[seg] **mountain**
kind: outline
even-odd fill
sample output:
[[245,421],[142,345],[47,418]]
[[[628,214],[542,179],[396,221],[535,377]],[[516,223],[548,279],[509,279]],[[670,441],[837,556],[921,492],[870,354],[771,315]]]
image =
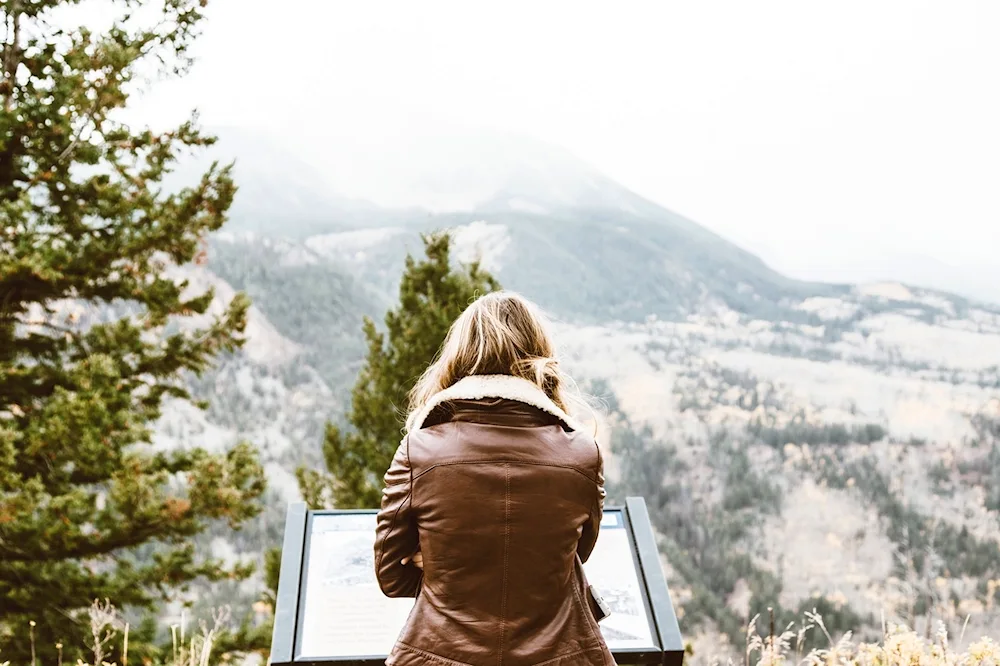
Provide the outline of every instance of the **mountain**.
[[[359,329],[364,314],[377,319],[394,300],[405,253],[420,253],[419,233],[447,227],[455,236],[456,260],[480,259],[508,286],[551,310],[566,365],[588,391],[605,402],[603,435],[612,500],[635,492],[646,497],[685,634],[695,640],[696,661],[729,654],[746,614],[774,604],[781,614],[821,608],[831,630],[879,631],[881,614],[922,627],[941,619],[958,635],[969,613],[968,636],[995,634],[1000,620],[1000,558],[1000,306],[894,282],[835,285],[797,281],[776,273],[756,257],[679,215],[640,198],[563,153],[514,141],[467,145],[426,155],[411,151],[384,171],[394,208],[370,202],[361,163],[348,197],[316,156],[338,152],[317,140],[310,154],[286,143],[261,140],[247,132],[223,136],[216,149],[236,153],[240,189],[228,228],[211,239],[207,267],[197,269],[199,280],[248,292],[254,301],[250,346],[192,385],[213,406],[205,413],[178,406],[168,409],[157,430],[157,445],[250,440],[260,444],[278,494],[262,522],[233,549],[251,557],[280,529],[280,504],[297,493],[290,472],[298,464],[319,465],[323,422],[340,419],[365,350]],[[413,166],[438,162],[448,167],[424,173]]]
[[[389,209],[336,194],[330,171],[306,168],[307,162],[288,147],[262,136],[256,142],[243,131],[223,128],[213,156],[237,156],[235,174],[240,186],[225,237],[227,243],[247,230],[293,244],[287,251],[344,261],[358,277],[392,293],[395,278],[387,278],[386,267],[399,266],[406,252],[420,249],[418,234],[440,228],[468,227],[466,259],[480,252],[509,288],[534,293],[541,304],[565,318],[642,320],[650,315],[672,319],[714,304],[768,316],[780,312],[797,317],[786,300],[843,293],[847,287],[791,280],[770,269],[760,259],[693,222],[632,193],[559,149],[507,137],[479,139],[404,146],[401,158],[385,166],[389,175],[405,172],[403,194],[390,198],[409,207]],[[449,158],[451,167],[434,170],[414,155],[429,156],[431,166]],[[342,153],[334,146],[319,147],[314,140],[312,151],[325,155]],[[437,209],[416,207],[418,200],[441,204]],[[204,166],[207,159],[185,167],[186,174]],[[423,172],[405,163],[423,163]]]

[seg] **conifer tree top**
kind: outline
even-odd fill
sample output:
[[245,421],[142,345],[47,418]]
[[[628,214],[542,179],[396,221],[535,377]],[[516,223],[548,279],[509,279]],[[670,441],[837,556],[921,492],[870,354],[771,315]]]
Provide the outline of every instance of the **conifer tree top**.
[[437,355],[450,326],[477,296],[501,288],[496,279],[476,262],[463,266],[453,266],[450,255],[451,237],[443,232],[423,236],[425,258],[418,260],[408,254],[399,288],[399,305],[385,314],[385,333],[378,331],[373,320],[365,318],[364,330],[369,353],[353,390],[351,410],[346,416],[350,430],[328,423],[323,454],[330,474],[301,469],[297,473],[303,496],[313,507],[376,508],[380,505],[383,476],[400,441],[408,404],[408,392]]

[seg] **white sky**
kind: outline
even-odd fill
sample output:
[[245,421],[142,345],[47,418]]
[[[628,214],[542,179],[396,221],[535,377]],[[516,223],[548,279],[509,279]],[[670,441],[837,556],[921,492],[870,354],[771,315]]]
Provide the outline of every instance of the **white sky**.
[[208,25],[196,51],[202,60],[186,80],[162,86],[139,109],[151,118],[174,117],[197,105],[206,124],[280,127],[285,123],[331,125],[370,132],[414,112],[527,134],[562,146],[635,191],[701,223],[762,256],[770,265],[795,276],[834,279],[880,278],[880,271],[903,279],[958,280],[972,290],[1000,288],[1000,26],[1000,2],[920,1],[657,2],[435,2],[369,2],[346,0],[210,0]]

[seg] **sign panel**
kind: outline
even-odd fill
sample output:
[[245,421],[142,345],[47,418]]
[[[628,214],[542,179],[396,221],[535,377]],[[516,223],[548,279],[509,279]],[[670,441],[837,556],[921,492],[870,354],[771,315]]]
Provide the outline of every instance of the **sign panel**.
[[[271,666],[382,666],[414,604],[413,598],[386,598],[377,584],[373,559],[377,511],[365,510],[337,511],[309,511],[303,503],[291,503],[287,513],[270,656]],[[597,588],[612,612],[599,626],[618,664],[656,664],[682,666],[684,651],[679,629],[659,560],[655,540],[643,499],[627,498],[626,507],[606,507],[596,547],[584,567],[589,582]]]
[[[374,513],[315,513],[309,519],[301,587],[303,596],[296,658],[353,657],[360,655],[386,655],[391,649],[415,601],[411,598],[388,598],[383,595],[376,580],[373,558],[376,517]],[[658,650],[639,571],[622,510],[613,509],[605,512],[599,536],[593,552],[584,567],[589,582],[599,590],[613,613],[599,624],[611,651],[625,649]]]
[[638,567],[637,559],[633,556],[633,550],[625,524],[625,519],[622,510],[609,510],[604,513],[598,539],[594,549],[584,568],[589,583],[593,584],[610,607],[612,613],[599,624],[606,642],[610,650],[631,649],[654,649],[659,646],[653,637],[654,633]]
[[414,602],[413,598],[388,598],[383,595],[376,581],[374,563],[374,544],[376,517],[374,513],[357,514],[315,514],[311,516],[303,573],[301,626],[297,657],[350,657],[360,655],[387,655],[400,631]]

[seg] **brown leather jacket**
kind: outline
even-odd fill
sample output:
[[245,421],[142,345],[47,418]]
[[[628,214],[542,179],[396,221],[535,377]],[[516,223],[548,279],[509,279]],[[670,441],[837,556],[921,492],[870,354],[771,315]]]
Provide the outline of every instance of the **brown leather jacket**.
[[[598,535],[605,497],[602,458],[596,442],[528,381],[506,376],[468,377],[438,394],[400,445],[388,472],[377,524],[375,566],[380,588],[389,597],[417,597],[414,605],[386,666],[613,666],[615,662],[606,645],[589,603],[582,564],[590,555]],[[424,570],[400,561],[421,550]]]

